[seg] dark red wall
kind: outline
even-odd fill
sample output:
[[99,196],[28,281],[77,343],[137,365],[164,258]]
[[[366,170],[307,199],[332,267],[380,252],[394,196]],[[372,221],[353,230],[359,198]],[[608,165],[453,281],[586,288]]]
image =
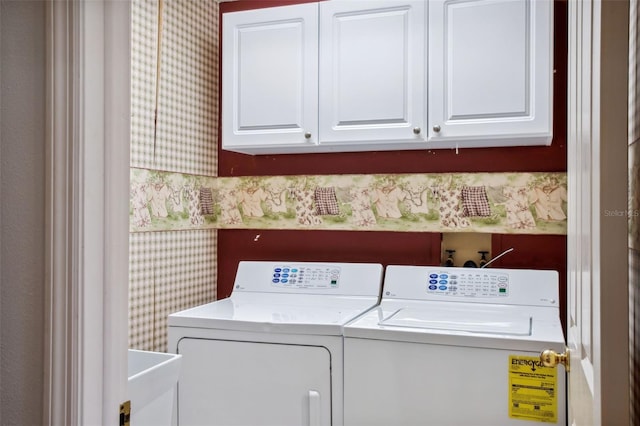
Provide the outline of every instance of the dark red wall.
[[[545,147],[482,148],[460,150],[458,155],[451,149],[380,152],[273,155],[252,156],[224,151],[218,147],[219,177],[241,176],[408,173],[469,172],[565,172],[567,161],[566,138],[567,0],[556,0],[554,12],[555,29],[554,60],[554,135],[551,146]],[[441,234],[349,231],[278,231],[219,230],[218,253],[218,298],[230,295],[238,261],[283,259],[298,260],[375,262],[385,264],[439,264]],[[497,254],[510,247],[515,247],[515,251],[496,262],[499,267],[549,269],[558,270],[561,277],[561,293],[564,298],[566,284],[566,236],[493,235],[492,240],[492,254]],[[283,1],[239,1],[221,4],[221,12],[251,9],[259,7],[308,2],[299,0]]]
[[558,235],[547,235],[531,236],[496,234],[492,235],[492,255],[497,255],[510,248],[514,248],[514,250],[492,263],[489,267],[495,267],[521,269],[544,269],[555,270],[559,272],[560,287],[559,296],[559,305],[561,309],[561,319],[565,332],[566,312],[566,267],[567,259],[566,236]]
[[437,263],[440,256],[440,234],[428,233],[384,232],[357,231],[359,232],[314,230],[310,231],[284,230],[218,230],[218,298],[227,297],[231,292],[238,262],[242,260],[278,260],[284,259],[300,261],[368,262],[372,263],[420,265]]

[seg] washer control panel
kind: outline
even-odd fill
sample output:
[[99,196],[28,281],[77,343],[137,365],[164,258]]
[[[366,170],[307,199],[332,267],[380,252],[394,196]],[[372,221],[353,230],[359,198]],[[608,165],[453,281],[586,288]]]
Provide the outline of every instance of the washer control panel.
[[452,296],[471,297],[505,297],[509,295],[509,274],[498,272],[494,270],[475,269],[468,272],[459,269],[455,271],[434,269],[428,271],[426,289],[428,294]]
[[340,266],[330,265],[320,265],[308,266],[306,265],[284,264],[282,265],[275,265],[272,270],[272,274],[270,278],[273,286],[284,288],[292,288],[321,289],[338,288],[340,280],[341,270]]

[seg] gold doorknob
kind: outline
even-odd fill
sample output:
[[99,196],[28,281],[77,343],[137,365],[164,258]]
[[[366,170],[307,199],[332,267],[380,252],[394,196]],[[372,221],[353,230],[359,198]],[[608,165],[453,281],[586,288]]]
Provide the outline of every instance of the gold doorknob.
[[540,355],[540,360],[543,366],[548,367],[555,367],[559,364],[563,364],[567,373],[570,371],[570,352],[568,348],[562,353],[558,353],[553,350],[549,349],[543,351]]

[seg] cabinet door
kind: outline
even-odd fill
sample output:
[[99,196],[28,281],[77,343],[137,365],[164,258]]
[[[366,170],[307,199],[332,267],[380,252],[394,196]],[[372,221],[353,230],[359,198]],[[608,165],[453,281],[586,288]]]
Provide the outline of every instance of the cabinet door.
[[302,147],[317,144],[317,103],[318,49],[317,45],[318,7],[316,3],[305,4],[261,9],[223,14],[222,67],[222,148],[234,151],[254,153],[268,153],[287,152],[292,147]]
[[365,1],[334,0],[320,3],[320,103],[319,107],[320,145],[342,145],[354,150],[407,149],[413,145],[417,148],[424,144],[422,133],[424,110],[425,1],[378,0]]
[[429,147],[462,147],[528,145],[548,145],[552,140],[552,68],[553,40],[552,1],[544,0],[430,0],[429,5],[429,53],[428,57],[429,125],[428,133]]

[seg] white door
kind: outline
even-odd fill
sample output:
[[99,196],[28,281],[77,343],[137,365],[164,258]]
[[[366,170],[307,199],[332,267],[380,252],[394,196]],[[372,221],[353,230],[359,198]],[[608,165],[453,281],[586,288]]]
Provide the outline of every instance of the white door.
[[178,350],[189,362],[183,363],[178,386],[178,425],[265,426],[318,426],[331,424],[331,363],[329,351],[323,347],[283,344],[182,338],[178,344]]
[[553,1],[501,0],[478,0],[466,1],[432,0],[429,4],[429,53],[428,57],[429,91],[428,131],[429,147],[459,146],[464,147],[522,145],[547,145],[551,142],[552,126],[553,9]]
[[619,1],[574,0],[569,2],[568,135],[568,175],[569,179],[567,336],[571,365],[568,389],[568,424],[581,426],[629,424],[628,315],[628,284],[626,198],[627,169],[626,164],[627,138],[627,71],[628,41],[625,28],[628,24],[627,3]]
[[[397,141],[424,147],[424,139],[422,133],[424,114],[424,82],[425,4],[422,0],[395,1],[391,0],[356,1],[334,0],[320,3],[320,72],[319,119],[321,144],[338,144],[342,142],[371,144],[371,151],[381,146],[381,141]],[[389,149],[396,149],[399,145],[391,144]]]
[[316,3],[277,7],[223,14],[222,55],[222,145],[224,149],[242,151],[248,148],[254,148],[251,152],[260,153],[261,146],[271,152],[278,146],[307,146],[317,143],[317,97],[318,47],[317,43],[318,7]]

